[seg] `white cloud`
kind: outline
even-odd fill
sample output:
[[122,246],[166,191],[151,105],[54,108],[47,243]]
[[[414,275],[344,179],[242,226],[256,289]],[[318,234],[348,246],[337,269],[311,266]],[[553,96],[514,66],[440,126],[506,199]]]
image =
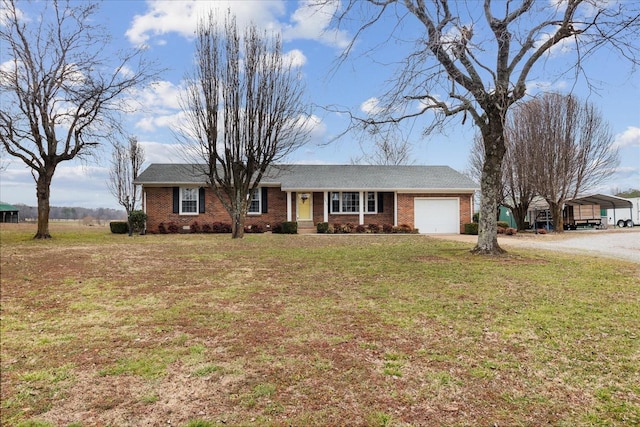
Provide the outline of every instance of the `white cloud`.
[[360,106],[361,111],[368,115],[374,115],[378,114],[383,111],[379,103],[379,99],[375,97],[372,97],[363,102]]
[[284,58],[285,64],[290,64],[294,67],[302,67],[306,63],[307,59],[303,52],[297,49],[294,49],[284,54]]
[[184,160],[181,154],[183,147],[181,144],[168,144],[152,141],[140,141],[141,146],[144,148],[146,160],[145,164],[158,163],[180,163]]
[[[259,27],[270,29],[278,27],[276,17],[284,13],[285,5],[282,0],[264,0],[252,2],[225,0],[203,1],[195,0],[166,1],[162,0],[147,0],[148,9],[145,14],[135,16],[130,27],[125,34],[133,44],[139,45],[148,43],[152,37],[157,37],[172,33],[176,33],[188,39],[193,38],[196,27],[199,19],[204,18],[211,11],[222,17],[229,10],[236,16],[239,29],[253,21]],[[166,42],[161,39],[158,43]]]
[[567,87],[567,82],[563,80],[553,82],[545,81],[539,81],[536,80],[532,81],[528,81],[526,85],[527,87],[527,94],[532,95],[539,92],[561,91]]
[[286,11],[288,2],[283,0],[238,1],[230,0],[181,0],[177,1],[149,0],[146,13],[135,16],[126,34],[130,42],[136,45],[144,45],[152,42],[159,45],[167,43],[163,36],[174,33],[191,40],[194,36],[198,21],[212,11],[218,16],[222,17],[229,11],[236,16],[238,27],[243,28],[252,22],[259,28],[275,32],[281,32],[284,40],[305,39],[317,40],[325,44],[345,48],[351,39],[345,31],[330,28],[332,17],[340,5],[340,1],[332,1],[317,5],[308,0],[302,0],[290,18],[290,23],[281,23]]
[[344,31],[330,28],[332,17],[340,6],[340,2],[336,1],[324,2],[320,4],[313,4],[313,2],[308,0],[299,1],[299,8],[292,14],[290,19],[293,24],[287,25],[283,28],[283,36],[285,40],[300,39],[309,39],[321,41],[326,44],[343,48],[347,47],[350,41],[348,34]]
[[177,130],[185,123],[186,115],[184,111],[179,111],[173,114],[157,115],[158,114],[147,115],[136,123],[135,127],[147,132],[151,132],[157,130],[157,128],[165,128]]
[[625,147],[640,147],[640,127],[630,126],[623,132],[615,135],[614,140],[614,147],[620,148]]

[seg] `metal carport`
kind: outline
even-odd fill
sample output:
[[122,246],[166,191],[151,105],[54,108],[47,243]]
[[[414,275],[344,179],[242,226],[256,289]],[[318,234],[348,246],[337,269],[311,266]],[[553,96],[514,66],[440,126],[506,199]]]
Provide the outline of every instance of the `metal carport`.
[[[593,194],[595,195],[583,196],[570,200],[565,203],[567,205],[573,206],[597,204],[606,209],[629,208],[630,218],[632,218],[633,207],[633,203],[629,200],[617,196],[598,194]],[[617,222],[615,216],[615,210],[613,211],[614,217],[614,224]]]

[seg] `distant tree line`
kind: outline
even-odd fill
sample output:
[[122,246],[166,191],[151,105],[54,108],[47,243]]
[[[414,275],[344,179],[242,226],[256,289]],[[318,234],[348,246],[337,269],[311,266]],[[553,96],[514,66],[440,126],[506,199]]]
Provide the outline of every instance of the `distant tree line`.
[[[121,220],[126,219],[126,213],[122,210],[118,210],[110,208],[98,208],[68,207],[59,207],[51,206],[49,218],[53,220],[81,220],[85,218],[90,217],[98,222],[102,221]],[[36,220],[38,217],[38,211],[36,206],[29,206],[22,204],[16,204],[15,207],[18,208],[20,220]]]

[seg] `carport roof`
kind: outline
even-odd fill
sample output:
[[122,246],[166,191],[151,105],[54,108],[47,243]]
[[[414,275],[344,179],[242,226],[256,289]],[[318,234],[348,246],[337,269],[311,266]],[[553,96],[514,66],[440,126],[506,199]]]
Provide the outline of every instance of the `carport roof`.
[[633,205],[630,200],[615,196],[599,194],[594,194],[592,195],[584,196],[576,198],[566,202],[566,204],[571,206],[597,204],[604,208],[610,209],[615,208],[631,208]]
[[0,211],[18,211],[20,210],[16,207],[6,203],[0,201]]

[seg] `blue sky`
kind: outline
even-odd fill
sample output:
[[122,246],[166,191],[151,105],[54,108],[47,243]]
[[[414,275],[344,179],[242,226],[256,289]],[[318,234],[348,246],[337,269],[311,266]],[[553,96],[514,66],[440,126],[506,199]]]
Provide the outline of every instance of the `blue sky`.
[[[375,99],[383,94],[397,69],[390,63],[410,51],[413,45],[396,39],[388,40],[389,31],[395,23],[393,19],[385,20],[358,40],[350,57],[338,67],[337,58],[355,33],[356,28],[347,26],[335,29],[330,22],[331,9],[312,11],[304,1],[283,0],[231,1],[130,1],[108,0],[103,2],[96,19],[107,27],[112,35],[114,48],[127,48],[143,44],[147,47],[146,55],[167,70],[153,87],[142,88],[129,96],[142,104],[139,112],[127,116],[124,123],[130,134],[135,135],[146,149],[147,163],[168,162],[185,162],[171,129],[181,120],[178,98],[185,75],[193,69],[193,36],[197,19],[210,7],[229,9],[236,14],[240,25],[250,22],[282,34],[285,52],[296,59],[306,83],[306,94],[310,102],[319,107],[333,105],[362,116]],[[527,87],[531,95],[544,88],[575,94],[596,104],[609,124],[620,152],[620,166],[614,175],[594,191],[610,193],[615,189],[640,188],[640,75],[612,51],[603,50],[584,64],[592,83],[599,87],[598,91],[589,90],[583,79],[575,80],[572,73],[560,74],[557,70],[566,70],[573,56],[559,49],[531,74]],[[109,193],[106,184],[110,155],[106,145],[93,160],[61,163],[52,184],[51,203],[57,206],[106,207],[118,208],[116,201]],[[412,145],[412,158],[414,164],[448,165],[459,171],[465,170],[475,130],[470,119],[463,125],[460,118],[452,120],[443,132],[425,135],[421,132],[429,120],[427,116],[405,126],[404,131]],[[344,115],[317,108],[310,142],[290,156],[290,163],[349,163],[362,154],[360,145],[368,143],[349,133],[334,141],[334,137],[344,131],[348,123]],[[0,178],[0,201],[36,205],[35,184],[29,170],[16,160],[4,159],[10,163]],[[408,21],[396,34],[409,39],[419,28]],[[33,19],[33,5],[22,1],[23,13]]]

